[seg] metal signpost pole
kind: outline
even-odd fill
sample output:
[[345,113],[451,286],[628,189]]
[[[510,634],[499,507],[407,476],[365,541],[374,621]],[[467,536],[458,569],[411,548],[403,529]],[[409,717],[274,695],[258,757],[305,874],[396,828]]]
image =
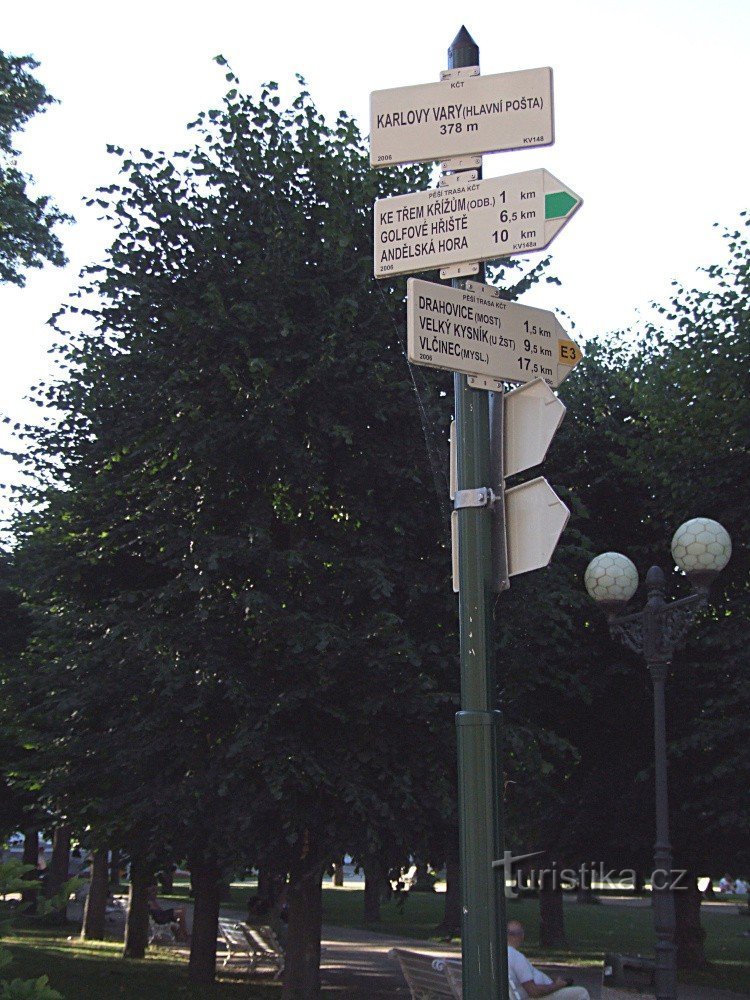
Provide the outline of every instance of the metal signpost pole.
[[[493,869],[493,861],[503,856],[502,816],[502,782],[499,763],[499,712],[495,711],[496,687],[492,649],[492,515],[490,506],[465,506],[458,510],[459,554],[459,606],[461,681],[461,710],[457,715],[460,841],[462,880],[462,926],[463,994],[465,1000],[507,1000],[507,956],[503,869]],[[454,374],[458,490],[485,488],[490,481],[490,451],[489,392],[469,387],[466,375]],[[448,51],[450,69],[479,65],[479,49],[463,27]]]

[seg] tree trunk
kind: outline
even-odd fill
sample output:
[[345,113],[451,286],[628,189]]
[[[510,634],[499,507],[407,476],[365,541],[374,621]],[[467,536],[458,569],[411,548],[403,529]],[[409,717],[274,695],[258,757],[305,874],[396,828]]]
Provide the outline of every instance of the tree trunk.
[[118,849],[112,849],[111,856],[109,873],[110,887],[112,891],[122,891],[122,886],[120,874],[122,862],[122,852]]
[[580,868],[582,879],[577,892],[577,901],[579,904],[590,905],[598,901],[594,895],[592,880],[593,877],[592,870],[585,862]]
[[320,945],[322,926],[322,865],[314,865],[305,869],[302,862],[291,872],[288,892],[289,910],[288,936],[282,1000],[308,1000],[320,996]]
[[544,870],[540,882],[539,902],[540,922],[540,947],[563,947],[567,945],[564,924],[563,897],[562,888],[556,871],[550,871]]
[[446,869],[446,889],[443,918],[441,922],[435,930],[439,933],[450,938],[459,936],[461,929],[461,877],[459,859],[455,858],[447,860]]
[[222,887],[222,873],[214,863],[191,861],[190,867],[194,896],[194,907],[189,967],[189,979],[196,984],[209,985],[214,982],[216,971],[216,953],[218,926]]
[[344,871],[342,863],[335,863],[333,867],[333,871],[332,884],[336,887],[344,887]]
[[158,879],[164,894],[172,894],[174,887],[174,868],[170,865],[162,869],[158,874]]
[[364,922],[369,923],[379,923],[381,918],[380,909],[381,894],[384,875],[383,868],[378,859],[372,857],[367,860],[365,868],[364,907]]
[[677,967],[683,969],[702,969],[708,965],[704,949],[705,931],[701,925],[701,895],[697,886],[697,879],[693,872],[688,872],[683,878],[674,892],[676,924],[675,939],[677,950]]
[[55,829],[53,836],[53,845],[51,861],[49,867],[44,893],[48,898],[57,894],[68,879],[69,873],[71,834],[71,829],[70,825],[65,824]]
[[257,894],[260,900],[270,909],[275,901],[274,892],[274,878],[272,872],[268,869],[259,869]]
[[24,830],[24,845],[22,859],[24,865],[33,866],[32,870],[23,876],[24,880],[34,884],[34,888],[22,891],[22,902],[25,906],[25,914],[35,915],[37,910],[38,880],[39,836],[38,829],[32,827]]
[[149,931],[148,890],[153,877],[152,871],[138,860],[131,857],[129,903],[125,933],[124,952],[124,957],[138,959],[144,958],[148,943]]
[[89,893],[86,898],[81,933],[81,938],[87,940],[105,940],[106,904],[109,892],[108,877],[108,851],[99,849],[94,852],[91,873]]

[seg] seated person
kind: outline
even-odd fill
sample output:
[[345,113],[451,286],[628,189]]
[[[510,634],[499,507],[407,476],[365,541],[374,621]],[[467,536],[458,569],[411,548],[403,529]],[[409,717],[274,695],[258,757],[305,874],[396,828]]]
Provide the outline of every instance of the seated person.
[[552,995],[557,1000],[589,1000],[589,993],[585,988],[572,985],[572,981],[558,978],[554,980],[533,966],[519,949],[523,943],[524,933],[522,924],[516,920],[510,920],[507,926],[508,948],[508,967],[528,997],[534,998]]
[[185,909],[181,907],[175,907],[165,908],[161,906],[157,897],[158,887],[155,882],[148,888],[148,902],[149,914],[156,924],[163,925],[171,923],[176,924],[176,937],[178,941],[188,942],[190,938],[185,921]]
[[722,893],[729,894],[734,893],[735,889],[734,882],[730,874],[727,872],[719,882],[719,891]]

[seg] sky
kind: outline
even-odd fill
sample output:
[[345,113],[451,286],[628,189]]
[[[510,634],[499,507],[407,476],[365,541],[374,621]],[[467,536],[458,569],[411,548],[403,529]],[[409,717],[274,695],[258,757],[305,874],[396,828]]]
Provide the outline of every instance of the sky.
[[[117,159],[105,153],[107,144],[172,151],[190,146],[191,135],[184,127],[202,110],[216,105],[228,84],[213,57],[223,53],[246,91],[256,94],[264,81],[277,80],[284,94],[295,93],[295,74],[302,74],[319,109],[331,120],[344,108],[368,134],[370,91],[433,82],[447,66],[447,49],[463,23],[478,44],[483,75],[551,65],[554,75],[555,145],[484,156],[485,178],[544,167],[582,197],[584,204],[552,245],[553,271],[563,285],[533,288],[522,301],[558,312],[564,325],[583,347],[592,336],[634,329],[648,317],[650,301],[668,301],[673,279],[691,285],[703,281],[698,269],[725,259],[721,228],[731,227],[748,203],[747,50],[750,39],[750,0],[541,0],[459,5],[441,0],[417,4],[402,0],[357,3],[229,0],[67,1],[0,0],[0,50],[17,55],[32,54],[41,64],[35,74],[60,102],[33,120],[18,140],[22,169],[34,175],[37,192],[49,194],[76,222],[59,230],[70,262],[67,268],[29,272],[26,288],[0,287],[0,412],[19,420],[39,415],[24,399],[31,385],[54,376],[48,352],[54,336],[45,322],[77,285],[81,267],[101,260],[112,235],[83,200],[114,179]],[[19,480],[10,460],[0,458],[0,482]]]

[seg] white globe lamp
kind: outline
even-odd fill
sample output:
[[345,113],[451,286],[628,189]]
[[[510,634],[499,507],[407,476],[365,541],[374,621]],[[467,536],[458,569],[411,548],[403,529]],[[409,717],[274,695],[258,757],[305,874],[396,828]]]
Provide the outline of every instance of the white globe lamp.
[[595,557],[589,564],[585,572],[584,581],[587,590],[592,599],[610,613],[623,608],[636,592],[638,585],[638,573],[636,567],[628,557],[616,552],[607,552]]
[[731,539],[725,528],[718,522],[709,518],[698,517],[685,522],[676,531],[671,542],[671,550],[675,563],[686,575],[697,591],[707,592],[716,575],[728,564],[732,550]]

